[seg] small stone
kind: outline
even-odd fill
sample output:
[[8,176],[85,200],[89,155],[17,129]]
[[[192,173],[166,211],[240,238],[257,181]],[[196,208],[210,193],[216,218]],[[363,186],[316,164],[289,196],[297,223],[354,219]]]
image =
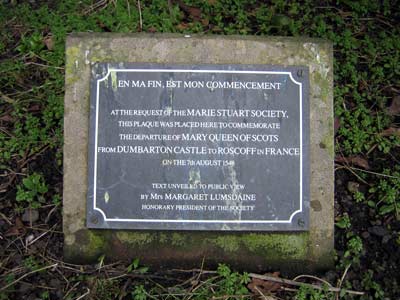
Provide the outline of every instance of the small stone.
[[382,236],[380,237],[387,235],[388,233],[388,231],[382,226],[374,226],[369,228],[368,227],[368,232],[372,234],[378,236]]
[[361,238],[368,239],[370,237],[370,233],[366,231],[364,231],[365,232],[362,232],[361,236],[363,237]]
[[60,287],[61,285],[60,281],[61,280],[57,279],[54,278],[50,280],[49,285],[54,288]]
[[347,188],[349,192],[354,193],[359,191],[359,183],[355,182],[349,181],[347,185]]
[[37,221],[39,218],[39,214],[38,210],[34,209],[26,209],[23,215],[22,216],[22,221],[27,222],[33,223]]
[[64,294],[62,290],[61,289],[56,291],[56,295],[57,299],[62,299],[64,296]]
[[382,243],[385,244],[389,242],[391,238],[391,235],[385,235],[382,239]]
[[18,290],[20,294],[21,292],[22,294],[28,292],[30,290],[31,286],[26,283],[21,283]]
[[27,236],[25,240],[25,244],[27,245],[33,241],[35,237],[33,234],[31,234]]
[[328,271],[325,275],[324,277],[326,281],[331,282],[335,282],[336,278],[337,280],[337,276],[336,272],[332,271]]

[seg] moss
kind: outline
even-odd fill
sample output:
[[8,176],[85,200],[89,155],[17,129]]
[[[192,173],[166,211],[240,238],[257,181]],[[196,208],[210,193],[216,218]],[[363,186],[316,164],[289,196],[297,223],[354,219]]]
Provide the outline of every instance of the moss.
[[243,242],[244,246],[254,253],[263,256],[267,259],[276,258],[282,259],[286,258],[297,259],[304,259],[307,257],[308,249],[307,245],[308,237],[308,233],[290,234],[281,233],[279,234],[250,234],[243,236]]
[[155,234],[140,232],[117,231],[116,234],[117,238],[119,239],[122,244],[137,245],[144,245],[149,244],[154,241],[155,237]]
[[117,76],[115,71],[113,71],[109,74],[111,75],[112,87],[113,91],[116,92],[117,90]]
[[91,51],[88,55],[89,60],[92,62],[124,62],[128,61],[128,54],[118,53],[118,54],[109,50],[104,50],[108,48],[103,46],[104,47],[100,47],[97,49],[90,47]]
[[229,252],[234,252],[240,249],[240,236],[232,235],[225,235],[223,236],[219,236],[214,239],[208,239],[211,243],[223,249],[224,251]]
[[185,241],[186,240],[184,235],[177,233],[173,233],[171,237],[171,244],[175,246],[184,246],[186,244]]
[[[80,80],[79,75],[78,77],[79,72],[78,72],[77,68],[79,68],[79,64],[82,63],[79,58],[79,54],[81,53],[81,49],[79,47],[69,46],[71,47],[67,47],[66,52],[66,58],[67,56],[65,68],[66,79],[66,83],[67,85],[71,85]],[[78,65],[76,65],[76,62],[78,62]]]
[[163,243],[168,243],[168,236],[164,233],[160,233],[158,239],[160,243],[165,244]]
[[334,140],[331,134],[326,134],[328,135],[325,135],[320,143],[320,145],[324,145],[328,152],[328,153],[333,160],[334,154]]
[[314,80],[316,85],[320,88],[321,92],[320,91],[319,100],[320,98],[322,102],[327,103],[330,99],[329,94],[330,96],[331,85],[330,87],[329,81],[325,78],[324,78],[320,72],[316,72],[314,75]]
[[232,235],[226,235],[206,240],[227,252],[242,252],[241,249],[246,250],[243,252],[250,252],[261,256],[268,260],[275,259],[289,258],[294,259],[304,259],[307,257],[308,249],[307,245],[308,237],[308,233],[290,234],[254,234]]
[[75,244],[81,249],[76,249],[78,253],[85,253],[85,256],[94,259],[101,255],[105,252],[107,243],[106,244],[107,236],[103,233],[90,230],[86,230],[82,229],[75,233]]

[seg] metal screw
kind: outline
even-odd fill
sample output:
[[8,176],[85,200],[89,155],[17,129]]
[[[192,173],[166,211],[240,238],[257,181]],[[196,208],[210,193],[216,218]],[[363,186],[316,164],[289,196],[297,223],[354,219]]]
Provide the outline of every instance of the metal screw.
[[90,220],[92,222],[90,223],[97,224],[98,222],[98,218],[96,216],[92,216]]
[[303,77],[303,70],[301,69],[300,68],[297,72],[297,76],[299,77]]

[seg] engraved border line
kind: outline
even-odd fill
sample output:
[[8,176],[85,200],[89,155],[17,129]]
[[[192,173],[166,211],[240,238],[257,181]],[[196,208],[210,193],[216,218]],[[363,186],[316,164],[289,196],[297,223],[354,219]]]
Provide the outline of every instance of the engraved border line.
[[[302,133],[302,107],[303,103],[302,94],[302,83],[295,80],[292,75],[292,72],[278,71],[264,71],[220,70],[201,70],[179,69],[121,69],[109,68],[107,74],[102,78],[97,80],[96,97],[96,116],[95,125],[94,174],[93,197],[93,209],[102,214],[104,221],[119,222],[152,222],[157,223],[161,222],[172,223],[246,223],[260,224],[277,223],[291,223],[294,216],[298,213],[302,212],[302,166],[303,156]],[[97,207],[96,208],[97,174],[97,162],[98,128],[99,95],[100,87],[100,82],[105,81],[112,72],[156,72],[185,73],[189,72],[194,73],[216,73],[239,74],[275,74],[288,75],[291,80],[296,84],[299,85],[300,115],[300,176],[300,208],[292,213],[289,220],[265,220],[261,221],[257,220],[181,220],[159,219],[119,219],[107,218],[103,210]]]

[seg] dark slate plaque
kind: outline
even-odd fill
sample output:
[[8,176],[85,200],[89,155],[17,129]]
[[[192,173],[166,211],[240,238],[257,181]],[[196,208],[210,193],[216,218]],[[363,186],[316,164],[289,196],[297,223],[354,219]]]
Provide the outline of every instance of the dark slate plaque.
[[309,129],[308,68],[301,66],[292,67],[257,65],[170,65],[125,63],[115,64],[99,63],[92,67],[90,106],[89,179],[87,214],[87,226],[91,228],[189,230],[302,231],[308,230],[309,190]]

